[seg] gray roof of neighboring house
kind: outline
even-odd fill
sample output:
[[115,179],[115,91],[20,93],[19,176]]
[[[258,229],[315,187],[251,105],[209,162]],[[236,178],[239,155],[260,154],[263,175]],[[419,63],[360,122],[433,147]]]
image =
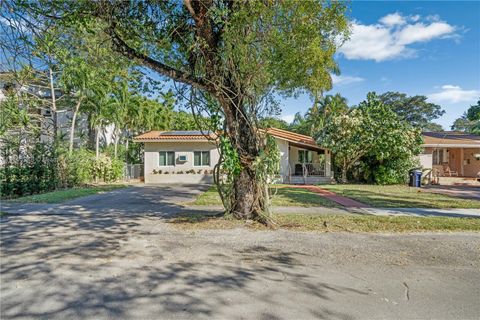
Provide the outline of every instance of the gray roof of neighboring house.
[[424,132],[422,133],[424,140],[424,146],[433,147],[437,146],[454,147],[480,147],[480,136],[478,135],[460,132],[450,131],[443,131],[441,132]]

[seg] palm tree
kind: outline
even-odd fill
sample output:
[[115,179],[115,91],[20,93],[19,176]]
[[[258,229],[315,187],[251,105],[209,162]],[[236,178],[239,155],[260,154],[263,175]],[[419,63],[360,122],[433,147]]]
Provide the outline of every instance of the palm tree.
[[310,131],[309,134],[316,138],[326,125],[328,121],[328,119],[331,115],[346,112],[348,109],[347,99],[343,97],[338,93],[334,95],[327,95],[323,97],[315,98],[314,103],[307,113],[306,118],[309,122]]

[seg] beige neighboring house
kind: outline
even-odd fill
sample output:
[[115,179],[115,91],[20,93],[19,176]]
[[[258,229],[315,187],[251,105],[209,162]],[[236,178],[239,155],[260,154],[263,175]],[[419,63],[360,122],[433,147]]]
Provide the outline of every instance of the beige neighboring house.
[[[144,143],[144,179],[146,184],[165,183],[213,183],[213,178],[212,172],[219,159],[219,153],[215,141],[216,137],[212,133],[196,131],[150,131],[135,137],[134,141]],[[281,154],[279,175],[274,178],[276,182],[299,184],[328,183],[334,178],[331,168],[331,152],[317,145],[314,139],[308,136],[273,128],[265,131],[276,139]]]
[[421,165],[425,168],[429,169],[433,169],[438,172],[440,176],[447,177],[468,177],[477,178],[480,172],[480,136],[476,135],[457,132],[423,132],[424,144],[421,146],[425,149],[420,156]]

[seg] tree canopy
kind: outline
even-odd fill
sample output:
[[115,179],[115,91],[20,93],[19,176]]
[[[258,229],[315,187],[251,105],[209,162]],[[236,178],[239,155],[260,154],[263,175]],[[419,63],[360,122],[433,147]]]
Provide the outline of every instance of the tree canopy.
[[284,120],[274,117],[265,117],[259,119],[259,126],[262,128],[275,128],[287,130],[289,129],[289,124]]
[[480,134],[480,98],[475,105],[470,106],[466,112],[460,118],[456,119],[451,129],[454,130],[461,131],[469,133]]
[[358,105],[344,112],[331,115],[324,129],[320,134],[319,143],[327,147],[335,154],[335,163],[341,170],[343,182],[347,182],[347,175],[354,166],[359,167],[365,174],[374,176],[366,178],[377,183],[399,183],[403,181],[408,171],[413,165],[413,156],[419,154],[422,141],[419,129],[415,129],[384,104],[376,94],[372,92],[367,95],[367,99]]
[[292,131],[312,136],[316,138],[327,124],[328,119],[334,114],[344,114],[348,109],[347,99],[338,94],[323,96],[315,99],[312,107],[308,109],[304,116],[299,113],[296,114],[293,122],[290,127]]
[[442,116],[445,112],[440,106],[433,103],[427,102],[427,97],[422,95],[408,96],[406,94],[397,92],[387,92],[379,95],[379,99],[401,118],[409,123],[414,127],[421,129],[423,131],[441,131],[442,127],[432,121]]

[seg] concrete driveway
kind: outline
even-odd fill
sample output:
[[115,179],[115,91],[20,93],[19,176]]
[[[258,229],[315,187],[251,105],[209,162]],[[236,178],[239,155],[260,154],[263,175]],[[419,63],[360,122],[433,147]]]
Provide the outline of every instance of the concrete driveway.
[[475,233],[394,235],[388,234],[315,233],[282,231],[250,231],[245,229],[193,231],[181,231],[165,219],[178,209],[177,201],[188,201],[198,192],[195,187],[167,187],[131,188],[73,201],[58,207],[58,214],[14,215],[1,218],[0,287],[0,319],[294,319],[478,319],[480,312],[480,249],[480,235]]
[[208,190],[209,185],[187,185],[183,184],[155,185],[150,185],[139,184],[130,187],[71,200],[60,204],[26,204],[2,203],[2,210],[9,213],[16,214],[99,214],[107,214],[112,213],[116,215],[159,215],[166,216],[184,211],[182,204],[193,200],[194,197]]

